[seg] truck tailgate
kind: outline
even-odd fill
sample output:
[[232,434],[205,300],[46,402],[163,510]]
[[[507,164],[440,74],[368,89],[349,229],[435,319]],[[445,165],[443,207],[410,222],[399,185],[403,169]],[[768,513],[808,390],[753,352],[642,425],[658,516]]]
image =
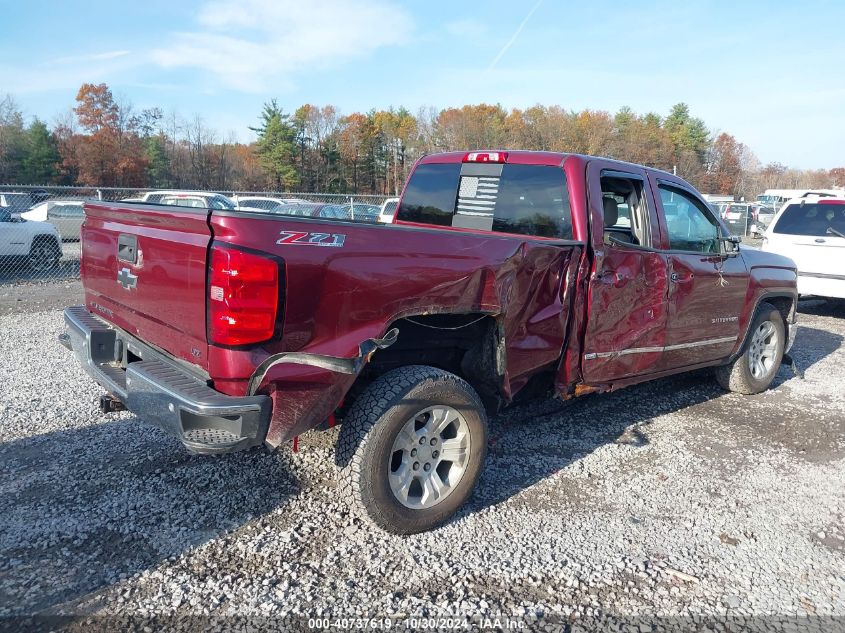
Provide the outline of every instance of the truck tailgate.
[[122,203],[97,203],[85,204],[86,219],[81,232],[82,242],[81,275],[84,283],[87,307],[92,312],[152,345],[207,370],[206,301],[206,260],[211,234],[208,222],[209,210]]

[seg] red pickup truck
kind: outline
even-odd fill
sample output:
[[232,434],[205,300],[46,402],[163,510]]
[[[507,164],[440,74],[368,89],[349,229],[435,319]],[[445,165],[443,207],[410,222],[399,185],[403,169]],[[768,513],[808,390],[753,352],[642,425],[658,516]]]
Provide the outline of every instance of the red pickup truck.
[[392,224],[370,224],[242,210],[210,210],[137,203],[88,203],[82,234],[82,272],[86,305],[66,309],[63,342],[107,393],[100,401],[105,412],[125,408],[177,435],[192,452],[222,453],[264,444],[270,450],[312,428],[341,422],[337,451],[341,489],[354,509],[388,531],[411,534],[445,522],[471,494],[483,465],[487,443],[486,417],[526,394],[547,394],[565,398],[614,389],[687,370],[711,367],[723,387],[749,395],[767,389],[795,335],[796,270],[792,260],[740,246],[699,194],[682,179],[658,170],[601,158],[545,152],[490,151],[428,155],[414,165]]

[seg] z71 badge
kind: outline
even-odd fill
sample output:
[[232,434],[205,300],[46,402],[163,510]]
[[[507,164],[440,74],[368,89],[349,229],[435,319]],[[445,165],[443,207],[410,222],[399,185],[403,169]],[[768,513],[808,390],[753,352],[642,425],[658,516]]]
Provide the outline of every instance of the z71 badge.
[[279,245],[287,244],[328,247],[343,247],[346,236],[343,234],[332,234],[311,232],[283,231],[280,231],[280,238],[275,242]]

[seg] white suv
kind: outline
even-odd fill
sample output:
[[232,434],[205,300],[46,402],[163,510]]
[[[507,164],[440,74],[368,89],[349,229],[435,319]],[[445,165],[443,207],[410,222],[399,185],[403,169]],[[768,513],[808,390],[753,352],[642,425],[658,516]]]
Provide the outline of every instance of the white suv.
[[800,295],[815,295],[824,297],[845,298],[845,199],[819,196],[809,196],[788,201],[777,214],[765,232],[761,249],[787,256],[794,260],[798,269],[798,291]]
[[7,208],[0,208],[0,258],[12,258],[26,260],[31,268],[37,272],[44,272],[55,268],[62,256],[61,239],[57,230],[53,225],[45,222],[31,221],[13,217]]
[[388,224],[392,223],[397,209],[400,198],[388,198],[381,204],[378,220],[379,222]]

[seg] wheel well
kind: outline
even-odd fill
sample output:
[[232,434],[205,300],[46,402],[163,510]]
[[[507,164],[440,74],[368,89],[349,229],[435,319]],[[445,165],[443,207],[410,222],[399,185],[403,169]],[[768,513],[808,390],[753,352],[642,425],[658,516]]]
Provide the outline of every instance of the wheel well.
[[760,301],[769,303],[779,310],[782,316],[785,328],[789,327],[790,316],[794,303],[794,299],[786,296],[777,296],[773,297],[763,297]]
[[732,359],[739,355],[744,348],[751,333],[751,328],[754,316],[762,303],[769,303],[778,310],[782,317],[785,330],[785,335],[789,338],[790,318],[790,314],[797,299],[789,296],[780,295],[778,296],[764,296],[760,298],[751,316],[741,345]]
[[398,340],[388,348],[376,352],[350,390],[347,400],[347,405],[375,378],[397,367],[412,365],[428,365],[454,373],[464,379],[476,390],[488,411],[497,411],[502,403],[501,387],[504,370],[504,339],[498,322],[493,316],[477,313],[409,316],[391,323],[388,329],[399,328]]

